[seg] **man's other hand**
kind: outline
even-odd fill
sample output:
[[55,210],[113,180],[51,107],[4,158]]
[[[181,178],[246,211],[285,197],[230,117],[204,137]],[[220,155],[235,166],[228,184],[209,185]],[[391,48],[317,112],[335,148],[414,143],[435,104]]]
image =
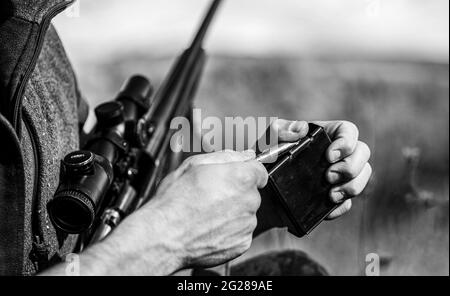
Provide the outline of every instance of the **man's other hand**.
[[[326,178],[333,186],[329,196],[334,202],[342,205],[329,215],[328,219],[335,219],[347,213],[352,207],[352,198],[358,197],[363,191],[368,183],[372,173],[372,168],[369,162],[371,151],[366,143],[359,141],[359,131],[355,124],[345,121],[322,121],[313,123],[323,127],[331,138],[333,142],[327,151],[327,158],[330,163]],[[278,120],[272,123],[270,129],[278,133],[279,141],[286,142],[291,142],[296,141],[304,137],[308,134],[308,123],[304,121],[296,121]]]

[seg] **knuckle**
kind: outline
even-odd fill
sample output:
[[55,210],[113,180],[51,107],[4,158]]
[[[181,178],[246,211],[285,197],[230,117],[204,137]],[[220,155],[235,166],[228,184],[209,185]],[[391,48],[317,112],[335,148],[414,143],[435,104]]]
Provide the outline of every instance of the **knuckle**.
[[253,180],[254,184],[256,184],[259,186],[264,186],[267,184],[269,177],[269,175],[267,170],[263,164],[257,161],[253,161],[252,164],[254,164],[253,171],[252,169],[254,179]]
[[270,124],[270,129],[275,132],[277,132],[281,129],[284,122],[284,120],[280,119],[276,119],[278,120],[273,121],[271,125]]
[[369,146],[364,142],[359,141],[361,142],[357,143],[359,144],[360,150],[361,148],[363,152],[366,156],[368,160],[369,159],[371,158],[371,150]]
[[344,208],[346,212],[347,212],[351,210],[352,208],[352,202],[353,201],[349,200],[345,203]]
[[357,134],[355,135],[359,135],[359,129],[356,124],[352,123],[354,122],[346,121],[342,121],[342,127],[343,127],[355,133]]
[[261,201],[262,202],[260,194],[257,192],[256,191],[252,199],[252,208],[255,213],[257,212],[261,205]]
[[355,187],[357,186],[352,186],[348,187],[346,191],[348,196],[350,197],[354,197],[360,194],[359,190],[357,190],[359,189]]
[[239,194],[239,198],[238,199],[241,203],[241,209],[247,213],[256,214],[261,204],[261,199],[258,192],[253,192],[249,193]]
[[191,157],[186,159],[182,162],[182,164],[178,167],[177,171],[181,172],[180,173],[189,171],[192,167],[192,161]]
[[202,164],[202,163],[207,156],[206,154],[202,155],[197,155],[191,156],[184,161],[183,165],[185,169],[186,170],[191,169]]
[[196,156],[192,156],[186,159],[185,163],[187,166],[191,166],[194,165],[200,161],[202,157],[201,155],[194,155]]
[[241,168],[233,172],[232,172],[232,173],[237,180],[237,182],[241,185],[245,187],[249,186],[253,184],[255,179],[254,173],[250,170],[242,168]]
[[251,232],[253,233],[253,231],[257,228],[258,222],[256,215],[254,215],[251,220],[250,223],[249,227],[250,227]]
[[242,252],[243,253],[244,253],[249,250],[252,244],[252,237],[250,234],[244,241],[242,244],[241,248]]
[[371,164],[369,163],[367,163],[366,166],[366,168],[368,172],[369,178],[373,173],[373,168]]
[[219,156],[223,161],[228,162],[232,162],[237,156],[238,155],[237,152],[229,150],[225,150],[216,155]]

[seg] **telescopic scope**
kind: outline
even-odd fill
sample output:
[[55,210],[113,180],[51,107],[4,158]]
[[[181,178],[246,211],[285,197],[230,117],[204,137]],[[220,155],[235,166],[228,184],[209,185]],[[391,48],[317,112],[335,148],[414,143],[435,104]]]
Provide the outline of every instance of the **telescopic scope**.
[[127,125],[135,125],[141,116],[148,110],[153,89],[149,81],[141,76],[134,76],[126,84],[115,100],[103,104],[96,108],[97,123],[92,137],[83,150],[70,153],[64,159],[61,164],[60,183],[54,197],[47,205],[50,218],[56,228],[66,233],[79,234],[90,228],[93,224],[98,211],[108,202],[103,199],[111,187],[114,177],[114,169],[121,156],[130,148],[126,140]]

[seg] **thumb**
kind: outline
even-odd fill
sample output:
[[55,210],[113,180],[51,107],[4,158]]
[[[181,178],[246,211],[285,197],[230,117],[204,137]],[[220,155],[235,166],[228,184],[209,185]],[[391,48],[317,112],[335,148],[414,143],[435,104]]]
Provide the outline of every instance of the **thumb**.
[[309,128],[308,123],[304,121],[291,121],[280,119],[278,119],[271,124],[270,128],[270,132],[278,134],[278,140],[284,142],[293,142],[298,140],[306,136],[308,132]]

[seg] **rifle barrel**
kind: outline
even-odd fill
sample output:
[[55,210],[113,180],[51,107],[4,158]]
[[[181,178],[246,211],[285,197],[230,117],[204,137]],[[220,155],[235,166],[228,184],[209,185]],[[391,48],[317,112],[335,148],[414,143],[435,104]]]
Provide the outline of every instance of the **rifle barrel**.
[[163,162],[163,157],[168,151],[171,137],[175,131],[170,129],[171,121],[176,117],[184,116],[187,117],[192,106],[192,101],[198,86],[205,63],[206,56],[202,46],[209,27],[222,1],[223,0],[213,0],[191,44],[176,61],[157,92],[154,99],[154,103],[149,110],[140,121],[140,127],[137,129],[145,134],[141,143],[146,155],[145,159],[151,160],[153,164],[146,165],[144,171],[139,179],[139,184],[145,184],[139,186],[139,205],[146,201],[152,195],[150,193],[158,180],[155,176],[161,175],[157,172],[162,170],[161,162]]
[[203,42],[214,16],[223,0],[214,0],[211,5],[202,23],[200,28],[193,41],[191,47],[191,49],[195,50],[201,47],[202,47]]
[[175,116],[182,116],[182,114],[174,114],[181,104],[186,104],[186,100],[192,100],[192,94],[183,92],[183,90],[192,88],[187,84],[192,83],[192,77],[195,73],[197,67],[197,63],[202,60],[205,54],[202,47],[203,40],[222,0],[214,0],[211,5],[192,43],[176,61],[169,74],[164,81],[156,94],[153,105],[144,117],[142,121],[152,128],[149,136],[148,143],[145,145],[149,154],[155,157],[161,146],[160,146],[168,130],[170,124],[170,120]]

